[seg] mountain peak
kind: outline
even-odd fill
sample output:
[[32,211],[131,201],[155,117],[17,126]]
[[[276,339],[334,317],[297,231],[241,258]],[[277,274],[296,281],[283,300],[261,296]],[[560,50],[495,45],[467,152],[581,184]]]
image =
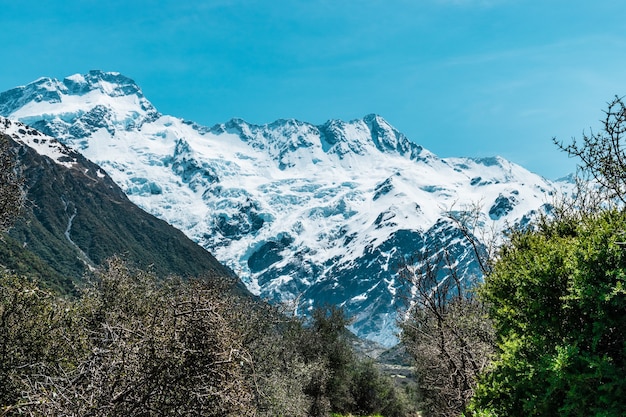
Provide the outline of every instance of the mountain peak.
[[61,81],[48,77],[41,78],[31,83],[0,93],[0,114],[23,122],[50,136],[61,139],[70,137],[85,137],[101,129],[107,130],[111,135],[116,131],[140,128],[144,123],[158,119],[161,115],[144,96],[141,90],[133,80],[117,72],[106,72],[98,70],[92,70],[85,74],[75,74],[65,78]]
[[370,113],[370,114],[365,115],[362,120],[366,123],[368,124],[377,123],[388,124],[388,123],[383,117],[379,115],[374,113]]
[[106,72],[99,70],[90,70],[86,75],[75,74],[64,79],[62,83],[65,88],[65,93],[73,95],[82,95],[95,90],[112,97],[116,97],[128,95],[136,95],[139,97],[144,97],[142,91],[133,80],[117,72]]
[[322,145],[325,150],[342,156],[348,153],[360,155],[371,153],[374,148],[380,152],[400,155],[413,160],[422,160],[436,157],[418,145],[410,141],[406,136],[396,129],[378,114],[369,114],[360,119],[353,120],[349,122],[333,119],[318,127],[322,137]]
[[419,158],[423,150],[421,146],[417,145],[409,140],[406,136],[389,124],[385,119],[378,115],[374,114],[369,114],[362,119],[368,126],[371,132],[372,139],[376,145],[377,148],[383,152],[387,152],[391,151],[406,155],[413,159]]
[[141,90],[133,80],[116,72],[105,72],[98,70],[91,70],[86,75],[76,74],[65,78],[61,81],[50,77],[42,77],[24,86],[17,87],[0,94],[0,114],[10,114],[31,103],[44,103],[57,104],[63,101],[64,96],[81,96],[93,91],[97,91],[101,94],[111,97],[130,96],[135,95],[140,99],[146,101]]

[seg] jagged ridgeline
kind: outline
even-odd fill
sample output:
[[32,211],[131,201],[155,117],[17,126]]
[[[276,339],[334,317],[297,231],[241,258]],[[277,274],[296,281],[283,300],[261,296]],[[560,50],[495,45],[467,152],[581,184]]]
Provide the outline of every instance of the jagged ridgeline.
[[120,256],[137,267],[148,269],[161,276],[172,274],[184,276],[216,275],[234,278],[234,274],[220,263],[208,252],[193,242],[179,230],[137,207],[101,168],[55,140],[21,123],[0,118],[0,125],[11,145],[11,150],[16,154],[27,192],[25,205],[19,218],[0,243],[4,267],[41,278],[45,284],[63,292],[73,292],[75,282],[80,282],[90,269],[102,265],[105,260],[114,255]]
[[[360,336],[390,346],[396,342],[396,315],[401,287],[397,267],[418,253],[438,253],[444,246],[454,255],[460,270],[470,275],[477,270],[470,249],[455,224],[448,219],[449,211],[463,211],[480,203],[479,224],[490,231],[525,223],[536,213],[546,209],[565,184],[547,180],[501,158],[440,158],[411,141],[381,117],[373,114],[350,122],[331,120],[319,126],[295,120],[281,120],[263,126],[236,119],[210,127],[159,113],[132,80],[118,73],[92,71],[84,75],[74,75],[61,80],[43,78],[0,94],[0,114],[23,122],[55,138],[97,163],[135,204],[184,232],[240,276],[252,292],[276,302],[298,299],[298,313],[306,314],[313,306],[326,303],[341,305],[355,320],[351,328]],[[67,201],[67,206],[59,200],[57,209],[69,222],[77,202]],[[89,240],[87,233],[70,237],[76,243]],[[68,222],[57,226],[62,236]],[[90,231],[94,226],[84,223],[80,227]],[[78,217],[73,220],[72,231],[77,230]],[[98,251],[87,254],[98,258]]]

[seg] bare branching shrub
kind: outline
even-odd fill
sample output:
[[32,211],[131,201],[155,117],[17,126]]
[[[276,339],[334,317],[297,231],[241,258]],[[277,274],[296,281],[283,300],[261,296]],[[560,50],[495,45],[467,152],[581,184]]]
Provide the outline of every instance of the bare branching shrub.
[[401,275],[413,292],[411,296],[412,304],[405,321],[401,323],[402,331],[402,341],[414,359],[422,401],[421,407],[428,416],[456,417],[462,413],[472,395],[477,377],[485,368],[493,351],[493,330],[487,315],[486,307],[478,300],[469,284],[458,276],[454,263],[444,249],[436,256],[426,256],[418,262],[404,267],[401,271]]
[[304,389],[314,371],[310,364],[306,363],[305,359],[301,353],[301,346],[305,331],[300,320],[285,315],[277,308],[248,299],[232,299],[226,302],[231,306],[227,312],[229,321],[241,336],[242,343],[253,358],[253,367],[248,368],[247,378],[255,383],[257,415],[270,417],[277,416],[307,417],[311,399],[305,394]]
[[239,416],[254,415],[254,389],[246,376],[251,359],[224,317],[227,306],[211,287],[199,281],[188,283],[172,280],[157,285],[153,277],[145,272],[129,270],[119,259],[113,259],[99,277],[100,281],[81,298],[77,317],[81,322],[79,339],[82,354],[77,361],[68,364],[58,363],[41,366],[41,376],[28,379],[26,394],[30,407],[23,410],[32,415],[106,416],[115,415],[143,415],[147,416],[170,415]]
[[4,273],[0,275],[0,416],[11,413],[18,413],[29,406],[29,400],[22,395],[28,390],[30,382],[39,378],[42,369],[53,363],[66,363],[75,360],[73,347],[76,341],[72,339],[74,333],[65,331],[73,328],[70,313],[70,305],[49,292],[41,289],[24,279],[14,275]]
[[228,291],[231,284],[217,277],[187,281],[174,278],[158,281],[149,273],[132,269],[118,258],[113,258],[79,299],[65,301],[18,277],[3,276],[0,309],[0,395],[1,415],[124,416],[128,415],[291,416],[328,415],[331,409],[327,384],[333,374],[325,350],[310,350],[322,345],[315,329],[307,328],[297,319],[280,314],[275,308]]
[[[579,189],[581,195],[592,196],[597,209],[598,199],[604,203],[615,201],[619,201],[622,205],[626,203],[626,157],[626,106],[622,98],[617,96],[607,104],[608,108],[604,112],[605,116],[602,122],[602,128],[597,134],[591,130],[589,134],[583,133],[581,143],[572,138],[571,143],[567,144],[554,138],[553,142],[571,157],[576,157],[579,161],[579,178],[584,179],[584,186]],[[590,184],[597,187],[592,193],[588,193]],[[586,200],[582,201],[588,205],[590,201]]]

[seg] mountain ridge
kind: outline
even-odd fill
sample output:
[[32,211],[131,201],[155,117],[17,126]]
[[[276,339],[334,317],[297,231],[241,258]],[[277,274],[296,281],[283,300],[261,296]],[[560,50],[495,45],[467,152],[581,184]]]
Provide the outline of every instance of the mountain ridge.
[[178,228],[239,274],[252,292],[275,302],[297,301],[302,315],[319,303],[330,302],[344,307],[355,319],[352,329],[360,336],[388,345],[395,343],[397,309],[402,307],[397,295],[403,286],[397,274],[398,267],[414,258],[416,253],[438,253],[444,246],[464,262],[458,267],[469,275],[478,273],[470,249],[447,214],[467,210],[482,202],[479,219],[485,230],[526,224],[533,215],[550,208],[550,199],[563,190],[564,184],[552,182],[502,158],[440,158],[410,140],[375,113],[349,122],[331,120],[319,126],[289,118],[258,126],[237,118],[208,127],[157,112],[138,87],[125,89],[129,94],[114,96],[94,88],[82,95],[70,95],[69,90],[59,92],[60,102],[32,101],[4,115],[30,123],[101,165],[134,203]]

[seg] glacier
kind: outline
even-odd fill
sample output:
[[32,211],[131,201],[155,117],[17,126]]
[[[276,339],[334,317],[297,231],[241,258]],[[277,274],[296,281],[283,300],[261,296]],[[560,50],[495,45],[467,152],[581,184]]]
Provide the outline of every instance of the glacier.
[[43,78],[0,94],[0,115],[25,123],[87,157],[107,172],[135,204],[183,231],[238,274],[252,292],[275,303],[296,303],[297,312],[304,315],[316,306],[329,303],[341,306],[354,318],[351,329],[361,337],[389,346],[397,343],[397,317],[403,306],[400,295],[403,284],[398,278],[398,268],[419,253],[435,253],[445,247],[455,255],[464,274],[479,274],[471,249],[447,214],[479,206],[482,231],[500,231],[511,226],[526,224],[537,213],[548,210],[553,199],[569,187],[568,183],[548,180],[502,158],[441,158],[411,141],[379,115],[371,114],[353,121],[331,120],[320,126],[288,118],[259,126],[237,118],[210,127],[158,112],[131,78],[118,73],[92,71],[59,79]]

